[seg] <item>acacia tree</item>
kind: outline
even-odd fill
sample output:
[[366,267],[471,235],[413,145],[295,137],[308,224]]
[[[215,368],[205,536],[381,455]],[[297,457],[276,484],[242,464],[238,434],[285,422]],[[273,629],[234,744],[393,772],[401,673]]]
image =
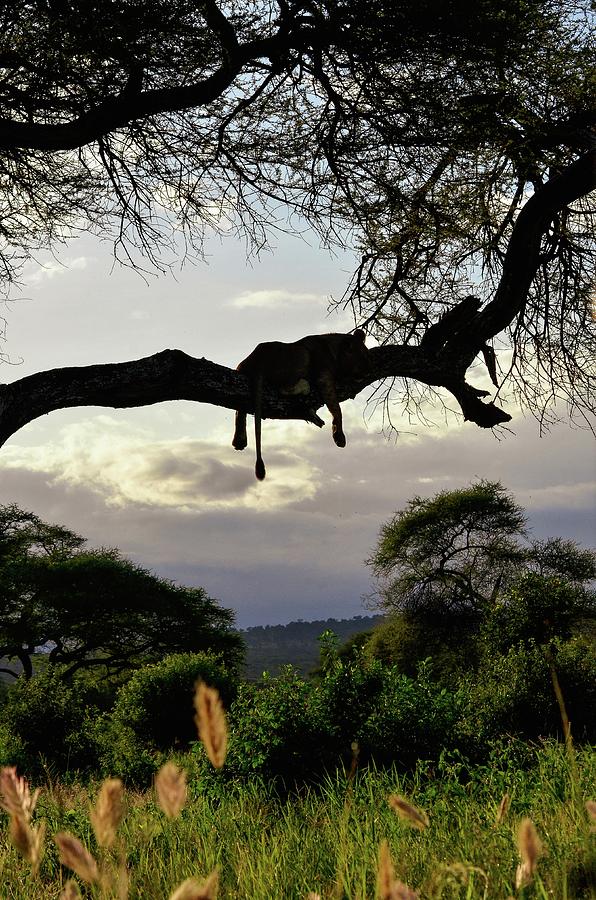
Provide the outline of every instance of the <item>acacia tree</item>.
[[430,498],[414,497],[407,506],[382,526],[376,550],[369,562],[379,582],[378,602],[382,608],[392,613],[403,612],[424,619],[478,613],[495,601],[501,591],[522,568],[528,554],[520,542],[525,530],[525,515],[520,507],[498,482],[481,481],[467,488],[441,492]]
[[[113,549],[91,550],[84,548],[85,540],[66,528],[45,523],[36,516],[12,505],[0,507],[0,658],[19,661],[25,678],[32,677],[35,654],[43,653],[47,664],[61,666],[62,677],[68,678],[80,669],[92,669],[111,676],[148,662],[157,662],[170,653],[209,651],[217,653],[232,671],[236,670],[243,656],[241,637],[233,630],[233,612],[218,605],[203,589],[180,586],[156,576],[126,559]],[[4,665],[0,670],[18,678],[19,671]]]
[[[181,227],[191,252],[200,252],[204,229],[233,224],[259,244],[283,208],[306,217],[328,243],[352,241],[362,260],[341,302],[352,305],[356,321],[377,338],[368,379],[339,384],[340,400],[379,380],[378,397],[416,407],[429,390],[443,401],[453,395],[465,417],[482,427],[495,427],[511,418],[465,377],[479,355],[497,391],[505,384],[542,420],[562,397],[588,423],[593,412],[595,324],[590,292],[594,274],[596,84],[593,59],[594,13],[590,0],[480,0],[472,8],[463,0],[258,0],[94,1],[18,0],[0,12],[0,109],[2,264],[6,283],[17,277],[21,261],[81,228],[114,234],[116,254],[137,264],[136,250],[156,265],[168,264],[163,249]],[[31,419],[56,408],[85,404],[131,407],[168,399],[190,399],[253,411],[248,382],[239,374],[172,349],[146,359],[123,364],[52,370],[0,388],[0,443]],[[265,393],[264,415],[322,422],[301,400]]]
[[424,623],[446,621],[448,625],[468,619],[476,625],[502,607],[506,611],[516,606],[515,591],[529,606],[557,608],[555,596],[569,594],[569,613],[574,612],[577,618],[594,610],[594,593],[588,588],[596,576],[596,552],[560,538],[537,541],[527,540],[525,512],[500,483],[481,480],[466,488],[440,492],[429,498],[415,497],[382,527],[375,552],[368,562],[378,580],[377,606],[391,615],[401,614]]

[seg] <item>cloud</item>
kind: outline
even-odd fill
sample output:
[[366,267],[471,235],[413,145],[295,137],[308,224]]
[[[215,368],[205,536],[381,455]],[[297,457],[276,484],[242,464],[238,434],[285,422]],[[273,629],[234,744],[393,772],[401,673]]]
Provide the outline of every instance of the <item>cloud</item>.
[[94,261],[93,257],[80,256],[75,258],[67,258],[62,261],[54,259],[46,264],[39,266],[33,273],[26,276],[27,283],[33,285],[68,274],[72,270],[83,270],[87,267],[89,263]]
[[318,294],[305,292],[296,292],[280,289],[245,291],[233,298],[227,305],[239,308],[277,308],[281,306],[291,306],[300,303],[319,303],[324,302],[325,298]]
[[254,477],[252,461],[236,459],[227,441],[190,439],[158,440],[151,430],[132,426],[105,415],[99,416],[64,427],[56,438],[38,446],[9,446],[4,449],[0,458],[0,469],[21,469],[44,474],[51,483],[89,489],[102,496],[107,506],[124,507],[131,504],[149,507],[172,508],[181,511],[203,511],[207,508],[243,508],[263,509],[284,506],[312,496],[316,489],[317,480],[307,462],[293,449],[272,440],[268,457],[276,474],[268,479],[268,492],[260,491]]
[[515,434],[498,441],[492,433],[467,423],[448,429],[420,430],[418,435],[406,434],[393,441],[363,427],[357,404],[345,404],[347,447],[342,451],[332,443],[329,424],[320,430],[302,423],[265,422],[263,435],[268,477],[262,485],[255,481],[253,448],[238,454],[229,446],[228,422],[204,440],[191,437],[162,438],[176,429],[176,415],[188,430],[185,405],[166,407],[156,426],[140,427],[103,414],[62,428],[55,439],[42,432],[46,442],[37,446],[7,445],[0,454],[0,494],[3,503],[14,501],[51,522],[61,523],[88,538],[93,546],[116,546],[140,564],[183,583],[201,585],[224,605],[237,609],[239,625],[362,614],[361,597],[371,590],[370,572],[363,563],[375,546],[381,525],[415,495],[430,496],[440,490],[460,488],[481,477],[501,481],[527,511],[534,537],[561,535],[588,544],[594,543],[596,482],[592,436],[561,427],[539,440],[535,421],[520,419]]

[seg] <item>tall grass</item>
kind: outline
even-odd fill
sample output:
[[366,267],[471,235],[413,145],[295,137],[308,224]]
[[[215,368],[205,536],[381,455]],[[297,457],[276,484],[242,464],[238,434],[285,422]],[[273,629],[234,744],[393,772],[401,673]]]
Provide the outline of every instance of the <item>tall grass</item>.
[[[43,821],[48,835],[71,832],[114,877],[110,883],[82,886],[82,895],[96,897],[169,898],[180,883],[192,878],[195,892],[179,896],[204,897],[216,895],[196,892],[214,869],[219,870],[219,897],[257,900],[307,898],[311,892],[329,900],[383,897],[458,898],[544,898],[575,900],[596,897],[594,841],[587,802],[596,794],[596,755],[587,748],[569,753],[569,748],[550,742],[530,750],[523,766],[507,751],[490,765],[468,771],[464,760],[452,755],[433,768],[422,764],[409,776],[374,769],[331,775],[320,785],[283,798],[256,782],[230,785],[219,797],[206,794],[190,772],[187,803],[176,818],[165,814],[153,792],[125,794],[125,815],[114,818],[119,833],[112,845],[101,847],[90,820],[90,808],[100,810],[99,786],[49,786],[41,792],[32,821],[38,825]],[[60,866],[58,846],[49,839],[37,875],[11,842],[7,828],[0,839],[0,897],[4,900],[48,900],[58,898],[72,872]],[[531,819],[542,849],[526,885],[520,872],[519,828],[523,819]],[[398,795],[429,816],[429,826],[415,828],[388,803],[390,795]],[[378,878],[380,846],[387,840],[393,868],[392,888]],[[170,769],[165,787],[182,796],[181,779]],[[499,810],[505,793],[510,800]]]

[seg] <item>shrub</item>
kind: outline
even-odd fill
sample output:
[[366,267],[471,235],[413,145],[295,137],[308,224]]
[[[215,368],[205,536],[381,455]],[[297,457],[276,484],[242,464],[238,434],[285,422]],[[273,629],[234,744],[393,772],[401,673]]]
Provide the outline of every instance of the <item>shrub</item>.
[[448,616],[435,616],[433,620],[402,615],[394,615],[372,631],[364,651],[367,658],[376,659],[406,675],[414,678],[422,661],[431,657],[433,662],[433,675],[438,681],[450,682],[461,673],[474,667],[477,662],[475,627],[477,623],[473,616],[461,614]]
[[194,720],[193,700],[195,683],[200,679],[217,688],[225,705],[229,705],[237,689],[236,678],[225,670],[219,659],[204,653],[192,654],[167,655],[160,663],[148,665],[138,670],[120,690],[112,711],[96,730],[97,739],[101,746],[102,766],[104,770],[136,782],[146,782],[168,751],[174,749],[185,750],[197,736]]
[[231,775],[260,775],[268,779],[299,780],[309,776],[320,767],[322,739],[319,721],[314,713],[313,701],[315,689],[313,684],[304,680],[292,667],[286,666],[276,678],[266,676],[260,684],[242,683],[230,711],[231,736],[226,763],[226,774]]
[[9,689],[0,711],[0,765],[13,765],[35,777],[46,771],[63,773],[69,770],[87,770],[97,766],[97,755],[92,734],[94,720],[98,713],[97,708],[91,703],[84,685],[75,679],[72,683],[63,682],[60,667],[51,667],[28,680],[20,678]]
[[376,660],[366,660],[360,650],[354,648],[351,658],[345,660],[338,658],[330,666],[318,685],[313,700],[313,717],[319,721],[322,743],[322,749],[329,766],[335,766],[342,758],[346,763],[352,757],[352,744],[359,741],[360,733],[364,724],[378,705],[386,670],[384,666]]
[[[457,696],[431,681],[427,666],[416,681],[378,663],[367,664],[356,658],[346,662],[336,658],[318,682],[307,682],[289,666],[276,678],[267,677],[261,684],[242,684],[230,711],[230,742],[223,775],[213,775],[215,779],[255,775],[287,785],[320,778],[325,773],[351,761],[353,741],[359,744],[364,762],[373,759],[381,763],[397,762],[404,766],[414,766],[419,756],[436,760],[444,746],[449,745],[459,710]],[[203,775],[209,770],[206,764],[201,765],[202,749],[196,748],[197,763]]]
[[[460,732],[466,746],[473,752],[483,752],[492,740],[505,734],[515,734],[526,739],[536,739],[548,736],[562,736],[561,716],[553,688],[550,669],[545,649],[530,640],[527,644],[519,644],[504,654],[492,654],[485,657],[478,672],[462,684],[462,692],[465,696],[465,708],[460,726]],[[574,736],[579,740],[594,740],[596,736],[593,714],[596,703],[596,650],[587,641],[577,638],[566,642],[554,642],[551,651]]]
[[557,577],[545,577],[535,573],[526,573],[506,592],[501,600],[495,604],[488,614],[482,628],[482,635],[486,644],[492,651],[497,650],[504,652],[520,643],[546,644],[555,639],[568,640],[571,636],[574,624],[584,617],[594,617],[594,594],[571,582]]
[[385,668],[383,685],[372,710],[359,735],[363,753],[381,764],[395,763],[401,768],[414,767],[419,759],[437,759],[445,748],[454,747],[454,727],[460,715],[461,703],[459,693],[449,689],[432,680],[430,665],[428,661],[420,665],[417,677],[414,679],[400,673],[397,668]]

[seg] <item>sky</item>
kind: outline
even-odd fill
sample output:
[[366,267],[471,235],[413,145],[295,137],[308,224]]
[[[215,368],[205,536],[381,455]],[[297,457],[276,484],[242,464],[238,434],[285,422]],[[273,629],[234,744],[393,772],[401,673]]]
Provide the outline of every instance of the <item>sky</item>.
[[[592,435],[562,424],[541,438],[535,420],[508,406],[515,419],[500,435],[454,419],[446,423],[437,409],[435,427],[403,422],[397,437],[383,433],[381,415],[372,409],[365,390],[356,400],[342,403],[348,446],[341,451],[332,442],[329,423],[321,431],[308,423],[264,421],[262,442],[268,477],[262,484],[254,479],[254,443],[249,416],[249,448],[241,454],[232,449],[233,412],[208,405],[181,401],[128,410],[88,407],[57,411],[27,425],[0,449],[0,503],[16,503],[47,521],[64,525],[87,538],[91,547],[118,547],[124,555],[158,574],[184,584],[201,586],[224,606],[234,609],[238,627],[369,614],[374,585],[365,562],[373,551],[381,526],[412,497],[462,487],[480,478],[500,480],[526,510],[534,538],[560,535],[590,546],[596,545],[596,454]],[[355,262],[349,254],[331,256],[313,240],[279,234],[272,250],[247,261],[245,244],[232,237],[206,243],[207,261],[148,278],[114,264],[110,244],[86,235],[68,244],[58,259],[48,257],[27,267],[22,287],[1,311],[8,323],[1,380],[8,383],[46,368],[131,360],[171,347],[233,367],[261,340],[295,340],[309,333],[349,330],[354,325],[347,313],[327,315],[329,296],[341,297]]]

